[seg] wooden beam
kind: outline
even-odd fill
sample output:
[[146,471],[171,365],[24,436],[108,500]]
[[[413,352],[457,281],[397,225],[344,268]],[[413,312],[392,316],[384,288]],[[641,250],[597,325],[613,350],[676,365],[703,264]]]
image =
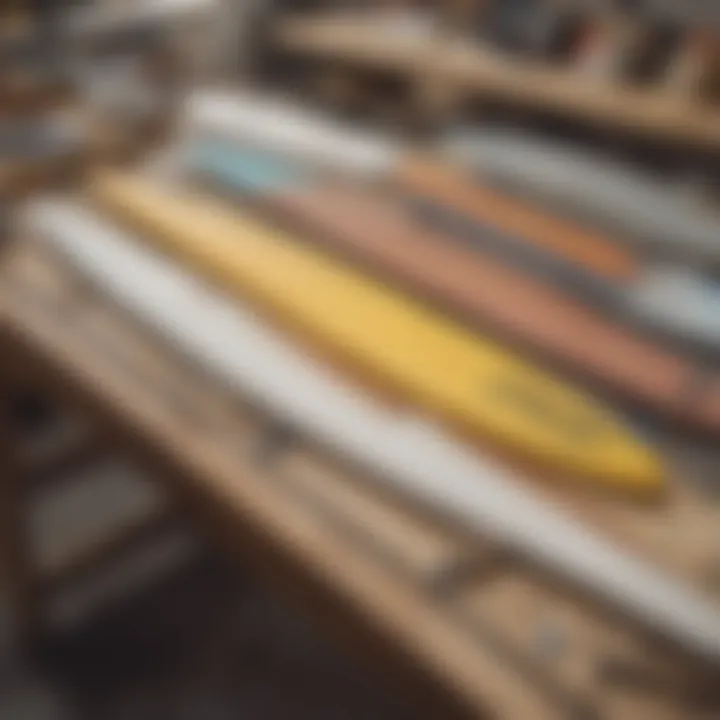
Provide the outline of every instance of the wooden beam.
[[69,558],[65,558],[44,571],[40,584],[45,595],[55,594],[84,579],[97,570],[111,565],[119,559],[129,555],[170,531],[178,519],[168,508],[162,507],[141,517],[130,520],[100,540],[84,548],[82,552]]
[[429,76],[434,84],[441,78],[457,95],[487,97],[520,107],[571,118],[588,125],[632,134],[649,139],[720,151],[720,110],[664,88],[633,88],[616,82],[592,80],[569,69],[558,69],[500,56],[476,44],[436,34],[406,37],[361,20],[317,17],[286,20],[278,24],[274,37],[279,46],[286,51],[409,76],[422,85]]
[[[17,444],[9,422],[7,406],[0,400],[0,582],[8,599],[15,631],[22,642],[33,642],[41,632],[42,618],[42,602],[36,578],[35,563],[29,529],[29,516],[23,484],[23,476],[17,459]],[[0,398],[5,395],[0,381]]]

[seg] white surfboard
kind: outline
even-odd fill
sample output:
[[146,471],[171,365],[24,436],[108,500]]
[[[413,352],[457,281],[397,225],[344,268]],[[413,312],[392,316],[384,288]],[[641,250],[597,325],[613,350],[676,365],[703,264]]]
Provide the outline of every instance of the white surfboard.
[[218,137],[257,144],[267,149],[313,165],[323,165],[329,168],[369,177],[385,176],[392,172],[401,159],[401,148],[391,140],[366,131],[351,128],[328,115],[310,110],[288,99],[263,97],[252,93],[199,90],[189,95],[184,116],[184,128],[190,137]]

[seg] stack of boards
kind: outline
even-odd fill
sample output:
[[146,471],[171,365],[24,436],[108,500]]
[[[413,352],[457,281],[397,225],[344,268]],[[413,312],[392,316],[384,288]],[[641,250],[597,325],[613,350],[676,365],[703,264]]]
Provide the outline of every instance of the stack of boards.
[[[547,283],[546,268],[562,277],[574,275],[573,243],[542,244],[542,238],[528,239],[527,263],[493,249],[502,243],[463,242],[450,221],[461,215],[479,237],[484,230],[475,217],[422,183],[437,176],[439,189],[463,183],[470,194],[474,183],[423,158],[405,157],[395,148],[349,137],[347,143],[329,127],[287,117],[273,124],[272,112],[249,103],[236,106],[252,109],[256,123],[237,122],[190,104],[191,139],[187,160],[190,178],[208,181],[250,204],[249,210],[204,191],[166,187],[134,175],[98,174],[88,191],[94,206],[50,200],[32,205],[26,216],[32,231],[159,333],[273,415],[368,470],[369,474],[474,532],[484,534],[579,585],[692,654],[715,664],[720,658],[720,613],[698,596],[564,515],[521,478],[523,472],[643,499],[660,499],[667,489],[664,461],[618,412],[538,363],[509,348],[518,345],[666,415],[712,434],[720,430],[720,379],[692,358],[631,330]],[[637,258],[588,234],[588,270],[620,296],[642,273]],[[394,202],[352,180],[353,174],[391,183],[404,199]],[[329,183],[323,167],[351,156],[359,162]],[[413,200],[435,218],[430,230]],[[272,132],[294,127],[280,144]],[[552,226],[538,224],[546,239],[553,239]]]
[[334,123],[285,103],[264,101],[245,96],[236,101],[226,95],[207,92],[191,98],[189,110],[191,132],[200,138],[230,141],[287,155],[298,161],[370,179],[389,181],[410,200],[425,221],[439,225],[485,254],[492,254],[571,291],[582,300],[623,319],[627,323],[713,355],[720,347],[720,286],[695,270],[699,267],[716,269],[720,263],[720,249],[716,242],[718,218],[713,212],[681,202],[668,190],[628,169],[526,139],[524,144],[495,132],[486,137],[459,132],[447,140],[447,152],[491,178],[530,198],[553,199],[556,206],[581,208],[594,226],[603,217],[616,233],[595,232],[504,195],[489,184],[482,185],[430,157],[418,157],[386,139],[358,133],[350,134]]
[[[294,227],[300,227],[335,251],[341,251],[446,306],[452,312],[538,354],[659,414],[686,422],[714,435],[720,422],[719,377],[710,370],[720,339],[720,285],[677,263],[656,262],[646,254],[652,249],[684,251],[695,259],[700,248],[712,251],[709,234],[712,218],[701,216],[702,237],[693,242],[689,235],[700,230],[689,209],[657,247],[623,244],[598,231],[588,230],[503,194],[442,163],[407,153],[383,139],[346,131],[330,121],[284,103],[207,93],[192,97],[189,110],[190,166],[195,173]],[[637,181],[632,183],[637,200],[639,188],[652,197],[655,208],[665,203],[670,209],[654,221],[658,224],[678,209],[670,194]],[[338,174],[386,183],[382,197],[343,180]],[[645,226],[641,202],[634,216],[628,203],[615,213],[634,227]],[[587,205],[596,188],[586,186],[584,197]],[[321,170],[336,171],[330,179]]]

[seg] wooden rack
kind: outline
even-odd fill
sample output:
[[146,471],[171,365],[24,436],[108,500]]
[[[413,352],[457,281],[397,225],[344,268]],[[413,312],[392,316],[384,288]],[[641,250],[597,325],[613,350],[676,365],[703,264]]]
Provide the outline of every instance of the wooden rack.
[[457,106],[473,98],[484,98],[533,112],[572,120],[590,127],[646,139],[717,152],[720,148],[720,107],[702,101],[690,93],[671,87],[634,87],[621,81],[590,77],[571,68],[555,67],[500,54],[457,34],[440,30],[404,35],[373,21],[372,16],[323,15],[278,19],[271,42],[290,56],[336,63],[347,72],[349,68],[384,73],[407,81],[421,112],[423,99],[437,97],[440,89],[447,102]]

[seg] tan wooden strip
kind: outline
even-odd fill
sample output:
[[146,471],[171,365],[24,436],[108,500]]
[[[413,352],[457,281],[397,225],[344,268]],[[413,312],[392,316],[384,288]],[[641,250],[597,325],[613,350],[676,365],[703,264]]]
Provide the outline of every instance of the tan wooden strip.
[[[641,639],[575,600],[529,578],[516,576],[500,576],[494,583],[470,586],[455,599],[454,607],[471,626],[488,629],[499,636],[511,652],[524,659],[530,672],[542,672],[549,691],[568,697],[568,704],[595,709],[600,716],[619,720],[646,720],[703,717],[692,713],[685,700],[700,691],[686,675],[682,665],[673,666],[666,656],[655,656]],[[612,667],[626,668],[623,672],[617,671],[612,680],[607,670]]]
[[327,511],[332,512],[342,521],[363,532],[377,545],[386,549],[408,572],[429,580],[469,552],[467,545],[459,538],[426,521],[402,508],[393,499],[373,493],[361,479],[341,470],[339,463],[331,463],[315,453],[299,451],[286,456],[282,465],[284,477],[287,483],[309,495]]

